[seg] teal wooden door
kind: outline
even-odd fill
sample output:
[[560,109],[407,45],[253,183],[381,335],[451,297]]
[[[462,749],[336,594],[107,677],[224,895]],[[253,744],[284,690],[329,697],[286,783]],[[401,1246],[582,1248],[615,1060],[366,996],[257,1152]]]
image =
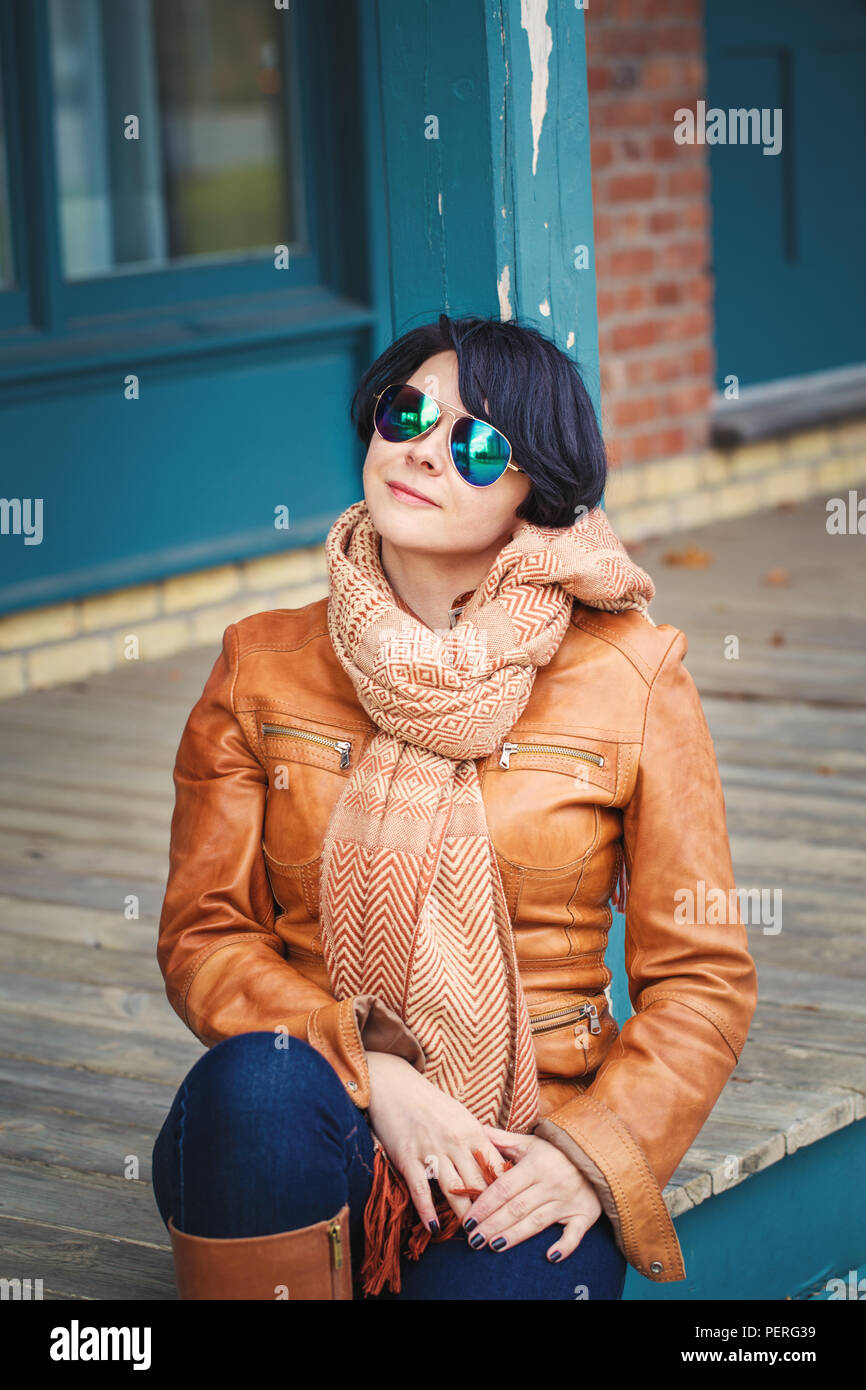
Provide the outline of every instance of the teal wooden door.
[[705,11],[708,70],[707,108],[782,110],[782,144],[779,154],[764,154],[760,144],[707,144],[710,158],[718,386],[732,372],[743,387],[779,378],[839,367],[866,359],[866,5],[862,0],[837,0],[817,8],[808,0],[707,0]]

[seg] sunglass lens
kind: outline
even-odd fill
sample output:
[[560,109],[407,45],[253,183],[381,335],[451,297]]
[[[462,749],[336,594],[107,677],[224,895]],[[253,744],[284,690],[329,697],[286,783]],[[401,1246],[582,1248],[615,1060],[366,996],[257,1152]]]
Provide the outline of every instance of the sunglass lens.
[[404,442],[417,437],[435,423],[438,416],[438,408],[433,400],[415,388],[403,385],[395,385],[386,389],[379,399],[375,414],[375,427],[382,437],[391,442]]
[[455,422],[451,441],[452,453],[458,472],[470,484],[481,487],[488,486],[502,476],[510,459],[511,450],[508,441],[495,428],[482,422],[465,417]]

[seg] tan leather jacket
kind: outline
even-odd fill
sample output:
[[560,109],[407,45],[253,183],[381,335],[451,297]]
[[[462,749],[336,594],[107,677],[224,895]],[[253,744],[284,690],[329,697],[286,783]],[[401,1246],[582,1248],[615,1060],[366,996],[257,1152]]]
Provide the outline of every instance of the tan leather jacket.
[[[490,832],[504,884],[536,1046],[543,1117],[535,1132],[561,1148],[596,1187],[625,1258],[644,1276],[662,1282],[686,1277],[681,1249],[661,1191],[706,1120],[740,1055],[757,1000],[756,973],[739,913],[717,761],[696,688],[684,664],[685,633],[667,624],[654,627],[633,611],[611,614],[575,602],[570,626],[551,664],[538,670],[529,703],[501,749],[477,761]],[[171,1005],[205,1046],[245,1031],[282,1029],[313,1044],[331,1062],[358,1108],[370,1104],[365,1050],[392,1050],[424,1070],[422,1048],[400,1018],[373,995],[336,1001],[329,990],[317,920],[320,860],[329,814],[374,728],[332,649],[324,598],[302,608],[261,613],[227,628],[221,654],[184,730],[177,757],[169,875],[157,952]],[[625,960],[634,1015],[618,1030],[604,993],[613,975],[604,961],[612,898],[624,851],[628,877]],[[678,894],[692,892],[699,907],[719,888],[729,909],[719,925],[681,921]]]

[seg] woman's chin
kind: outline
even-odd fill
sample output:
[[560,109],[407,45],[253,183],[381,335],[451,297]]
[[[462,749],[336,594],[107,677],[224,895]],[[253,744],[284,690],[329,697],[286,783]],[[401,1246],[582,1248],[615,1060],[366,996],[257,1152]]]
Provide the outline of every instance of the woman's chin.
[[394,545],[427,548],[433,534],[439,532],[439,526],[431,526],[431,513],[436,513],[438,518],[439,509],[419,507],[415,509],[395,501],[390,506],[387,502],[383,505],[368,506],[373,525],[380,535]]

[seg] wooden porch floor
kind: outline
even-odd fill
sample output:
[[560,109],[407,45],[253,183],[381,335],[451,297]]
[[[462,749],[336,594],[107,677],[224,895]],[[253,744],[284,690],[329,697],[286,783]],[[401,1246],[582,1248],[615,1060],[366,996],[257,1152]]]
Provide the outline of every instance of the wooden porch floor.
[[[216,655],[210,649],[121,670],[0,705],[0,1277],[42,1279],[46,1299],[174,1299],[171,1253],[149,1183],[151,1147],[179,1082],[203,1049],[169,1008],[154,955],[172,801],[171,768],[180,730]],[[750,925],[749,938],[760,973],[760,1003],[741,1063],[665,1193],[674,1216],[866,1113],[866,955],[863,944],[866,759],[864,549],[861,537],[828,537],[820,500],[629,547],[657,582],[654,619],[682,627],[690,641],[687,663],[702,694],[722,773],[738,887],[783,890],[783,927],[777,935]],[[712,556],[707,568],[665,566],[660,556],[693,546]],[[140,901],[140,919],[125,920],[123,903],[133,893]],[[740,659],[724,659],[727,635],[740,637]],[[762,582],[772,570],[783,583]]]

